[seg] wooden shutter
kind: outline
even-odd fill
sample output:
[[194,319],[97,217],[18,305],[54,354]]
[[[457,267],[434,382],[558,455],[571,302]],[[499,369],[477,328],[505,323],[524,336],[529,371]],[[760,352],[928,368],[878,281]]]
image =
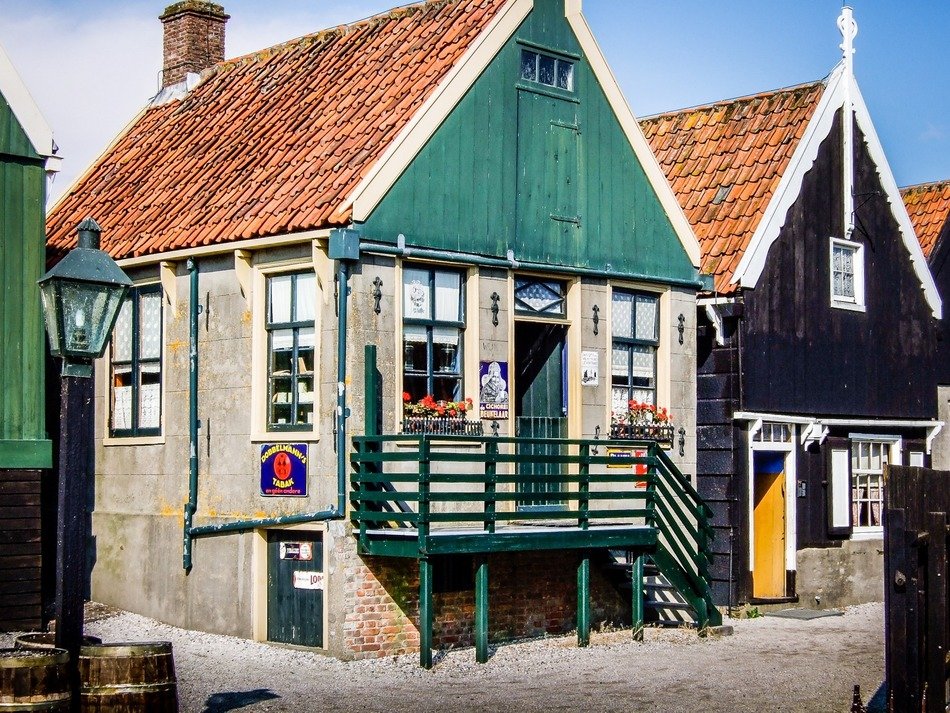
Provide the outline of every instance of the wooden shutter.
[[843,438],[827,438],[825,445],[827,454],[826,467],[828,522],[829,535],[833,537],[849,537],[852,531],[851,462],[850,440]]

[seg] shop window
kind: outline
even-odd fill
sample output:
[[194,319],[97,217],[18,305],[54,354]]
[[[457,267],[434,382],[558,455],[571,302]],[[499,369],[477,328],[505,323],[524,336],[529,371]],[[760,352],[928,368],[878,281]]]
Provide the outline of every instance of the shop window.
[[411,402],[416,402],[429,394],[437,401],[460,401],[463,397],[463,332],[465,327],[464,294],[462,287],[463,274],[457,271],[407,266],[403,271],[403,389]]
[[159,284],[131,288],[121,307],[112,336],[110,361],[111,381],[110,436],[142,436],[161,435],[162,385],[162,296]]
[[315,330],[316,286],[315,274],[311,271],[274,275],[266,277],[266,287],[267,379],[268,388],[267,422],[268,430],[312,430],[314,418],[314,404],[316,340]]
[[657,400],[657,352],[659,345],[659,299],[657,295],[648,293],[613,290],[611,311],[612,333],[611,381],[612,385],[612,411],[625,411],[630,400],[656,405]]

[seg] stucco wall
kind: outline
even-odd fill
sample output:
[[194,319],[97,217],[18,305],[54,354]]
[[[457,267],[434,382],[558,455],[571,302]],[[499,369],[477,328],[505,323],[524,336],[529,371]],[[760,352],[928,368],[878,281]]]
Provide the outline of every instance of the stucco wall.
[[[92,598],[184,627],[251,638],[266,636],[266,552],[262,531],[195,539],[191,573],[182,569],[183,507],[188,497],[189,464],[188,379],[189,353],[189,275],[183,261],[165,283],[162,436],[149,439],[107,439],[109,374],[105,362],[98,365],[96,409],[97,458],[93,528]],[[262,271],[312,261],[315,249],[309,244],[254,252],[249,279],[236,270],[234,254],[199,259],[199,369],[198,508],[193,523],[201,525],[322,510],[336,501],[336,456],[333,439],[337,390],[337,316],[332,266],[317,247],[317,274],[323,291],[317,301],[319,403],[314,433],[288,435],[264,434],[254,411],[264,409],[260,358],[253,355],[266,349],[256,322],[263,319]],[[359,559],[348,521],[316,526],[326,532],[326,648],[336,655],[346,657],[399,652],[417,647],[416,604],[392,608],[391,573],[396,571],[410,590],[417,586],[415,562],[396,564]],[[383,387],[383,430],[395,433],[402,418],[398,374],[398,274],[394,258],[366,255],[350,277],[347,376],[350,436],[364,432],[364,344],[375,343]],[[693,294],[674,290],[662,297],[662,365],[660,396],[667,399],[678,427],[686,427],[685,456],[673,455],[687,474],[695,471],[695,309]],[[600,384],[582,388],[579,371],[571,374],[572,413],[579,436],[592,437],[598,425],[603,438],[609,428],[610,326],[602,314],[595,336],[592,305],[609,305],[609,284],[595,280],[577,284],[570,312],[573,345],[599,353]],[[466,394],[477,401],[477,366],[479,359],[511,360],[510,272],[470,268],[467,286]],[[545,620],[563,631],[572,615],[576,572],[570,566],[549,578],[532,575],[493,596],[508,619],[503,629],[515,635],[540,632],[524,592],[559,600]],[[309,444],[309,496],[268,498],[260,495],[260,446],[278,440]],[[437,620],[440,640],[447,644],[469,642],[471,603],[462,594],[437,603],[438,611],[455,611]],[[137,281],[158,282],[158,267],[131,271]],[[531,572],[553,569],[550,555],[540,555]],[[490,295],[499,293],[498,325],[493,325]],[[517,558],[500,568],[506,578],[518,569]],[[683,345],[679,344],[678,315],[686,315]],[[373,618],[388,618],[378,633],[370,635]],[[378,315],[374,295],[376,277],[381,281]],[[500,422],[500,435],[508,433],[508,422]],[[506,596],[521,607],[504,604]]]
[[863,603],[883,600],[884,594],[883,577],[883,540],[877,539],[845,541],[840,548],[810,548],[799,550],[797,554],[797,574],[796,587],[800,603],[804,606],[814,608],[836,608]]

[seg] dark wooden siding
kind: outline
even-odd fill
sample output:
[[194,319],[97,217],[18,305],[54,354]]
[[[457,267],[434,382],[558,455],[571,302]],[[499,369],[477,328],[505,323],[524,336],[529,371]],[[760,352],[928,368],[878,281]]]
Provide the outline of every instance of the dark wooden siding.
[[41,570],[42,566],[41,545],[41,473],[37,470],[16,470],[0,469],[0,630],[11,631],[35,630],[42,624]]
[[830,134],[821,146],[814,167],[806,174],[798,200],[789,210],[781,234],[771,248],[756,288],[745,292],[746,315],[743,324],[743,382],[744,408],[752,411],[867,418],[936,418],[936,390],[933,376],[935,340],[932,317],[894,219],[874,165],[869,156],[860,131],[855,126],[855,201],[856,229],[852,238],[865,246],[866,313],[831,308],[830,303],[830,236],[842,236],[841,198],[841,136],[840,113]]
[[943,316],[938,333],[937,354],[937,379],[940,384],[950,384],[950,216],[948,216],[937,242],[931,254],[929,264],[943,302]]
[[748,561],[748,546],[742,525],[744,513],[748,508],[744,475],[747,471],[743,432],[741,426],[733,421],[733,413],[740,408],[739,367],[740,331],[734,317],[724,318],[723,345],[717,345],[712,327],[702,307],[699,312],[697,396],[697,490],[713,510],[712,524],[715,532],[713,546],[714,558],[711,568],[713,594],[718,605],[734,604],[747,598],[748,577],[744,563]]

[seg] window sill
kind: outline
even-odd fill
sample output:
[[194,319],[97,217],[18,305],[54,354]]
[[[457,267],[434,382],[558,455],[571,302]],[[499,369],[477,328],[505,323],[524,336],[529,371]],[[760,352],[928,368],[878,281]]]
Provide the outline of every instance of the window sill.
[[866,528],[854,528],[852,533],[851,540],[876,540],[883,539],[884,535],[884,531],[883,527],[868,527]]
[[857,312],[866,312],[866,306],[862,304],[847,302],[835,301],[833,299],[830,306],[834,309],[838,309]]
[[122,446],[164,445],[166,441],[164,435],[158,436],[108,436],[103,438],[103,446],[107,447]]
[[250,435],[250,443],[295,443],[299,442],[312,443],[317,443],[320,439],[318,435],[313,431],[277,431],[273,432],[256,432]]

